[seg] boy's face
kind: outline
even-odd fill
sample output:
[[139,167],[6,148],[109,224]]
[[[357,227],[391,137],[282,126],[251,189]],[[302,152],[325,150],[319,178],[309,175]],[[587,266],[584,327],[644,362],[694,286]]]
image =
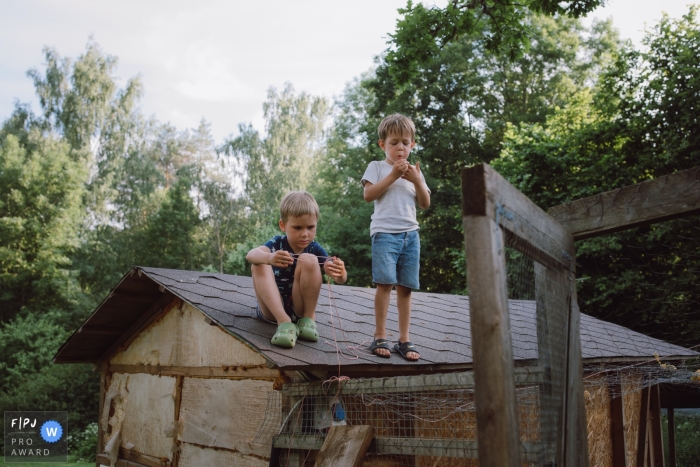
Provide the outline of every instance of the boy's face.
[[290,216],[286,221],[280,219],[279,224],[281,230],[286,233],[288,242],[294,253],[300,254],[315,238],[317,223],[317,219],[315,215],[311,214],[301,215],[303,216],[294,217]]
[[399,160],[407,160],[416,143],[410,135],[406,133],[400,135],[396,133],[392,133],[387,136],[385,140],[379,140],[379,144],[386,155],[386,161],[392,165]]

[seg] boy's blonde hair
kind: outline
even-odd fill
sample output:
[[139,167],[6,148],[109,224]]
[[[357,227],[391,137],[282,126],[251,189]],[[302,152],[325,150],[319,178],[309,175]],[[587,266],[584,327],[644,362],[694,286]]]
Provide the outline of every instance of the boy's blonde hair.
[[280,214],[282,221],[286,222],[289,217],[299,217],[305,215],[314,215],[318,220],[319,216],[319,208],[317,203],[312,195],[305,191],[293,191],[286,194],[283,198],[280,204]]
[[408,117],[397,113],[385,117],[381,122],[378,128],[379,139],[383,141],[390,135],[393,134],[403,135],[408,133],[412,141],[415,141],[415,134],[416,132],[414,122]]

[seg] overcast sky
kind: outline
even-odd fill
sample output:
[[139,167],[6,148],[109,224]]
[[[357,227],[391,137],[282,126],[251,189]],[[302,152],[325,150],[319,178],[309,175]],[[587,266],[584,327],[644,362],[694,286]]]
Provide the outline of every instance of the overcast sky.
[[[342,91],[346,83],[370,68],[376,55],[382,52],[399,16],[396,9],[405,5],[406,0],[356,0],[350,1],[316,0],[215,0],[182,1],[84,0],[0,0],[0,121],[10,116],[15,101],[38,103],[32,85],[26,74],[27,69],[44,67],[42,51],[43,46],[55,47],[61,55],[74,58],[83,52],[89,36],[93,36],[105,53],[119,57],[117,75],[122,86],[130,77],[140,74],[145,86],[145,95],[141,102],[143,112],[169,122],[182,129],[195,127],[203,117],[212,124],[212,132],[218,143],[235,131],[239,122],[252,122],[258,130],[263,128],[262,107],[269,86],[281,87],[290,81],[297,90],[331,98]],[[608,0],[608,6],[595,11],[590,17],[612,18],[621,35],[639,44],[644,26],[655,23],[664,11],[674,18],[687,12],[688,0]],[[427,4],[444,4],[446,0],[425,0]]]

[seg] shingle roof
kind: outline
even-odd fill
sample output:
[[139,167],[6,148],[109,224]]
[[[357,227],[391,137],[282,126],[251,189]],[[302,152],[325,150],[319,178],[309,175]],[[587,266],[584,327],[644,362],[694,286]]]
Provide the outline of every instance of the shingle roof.
[[[472,359],[469,320],[469,298],[465,296],[414,292],[411,322],[411,339],[419,348],[421,355],[419,362],[409,363],[395,354],[389,359],[381,359],[373,356],[365,349],[372,339],[374,328],[374,289],[334,285],[323,285],[318,305],[316,319],[320,337],[317,343],[298,341],[294,349],[282,349],[269,344],[276,326],[256,319],[254,312],[256,301],[251,278],[215,273],[151,268],[137,268],[144,273],[138,284],[142,288],[146,287],[143,281],[157,284],[199,309],[208,317],[236,337],[252,346],[279,368],[324,367],[357,365],[368,366],[379,365],[385,369],[393,365],[450,366],[470,366]],[[698,356],[696,352],[581,314],[582,358],[619,360],[649,358],[656,352],[663,356]],[[510,307],[513,353],[516,360],[537,359],[537,334],[534,301],[511,300]],[[119,305],[113,300],[103,302],[84,325],[126,322],[119,325],[119,329],[128,329],[138,313],[115,312]],[[79,347],[92,354],[93,362],[111,345],[107,341],[90,352],[77,331],[56,354],[56,361],[67,362]],[[397,308],[392,294],[387,326],[390,342],[398,339]],[[135,286],[130,283],[128,274],[112,292],[126,300]],[[335,342],[345,355],[338,356]],[[89,361],[87,356],[80,361]],[[106,309],[107,304],[114,310]]]

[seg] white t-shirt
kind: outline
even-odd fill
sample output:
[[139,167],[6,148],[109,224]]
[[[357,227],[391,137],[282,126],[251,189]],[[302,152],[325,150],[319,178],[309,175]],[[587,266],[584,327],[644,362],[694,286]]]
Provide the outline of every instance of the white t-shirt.
[[[399,178],[374,202],[374,212],[371,218],[370,235],[380,232],[391,233],[401,233],[420,229],[416,217],[416,190],[414,184],[407,180]],[[361,180],[363,186],[368,182],[375,184],[390,174],[393,166],[385,161],[372,161],[368,166]],[[424,184],[425,180],[421,172],[421,178]]]

